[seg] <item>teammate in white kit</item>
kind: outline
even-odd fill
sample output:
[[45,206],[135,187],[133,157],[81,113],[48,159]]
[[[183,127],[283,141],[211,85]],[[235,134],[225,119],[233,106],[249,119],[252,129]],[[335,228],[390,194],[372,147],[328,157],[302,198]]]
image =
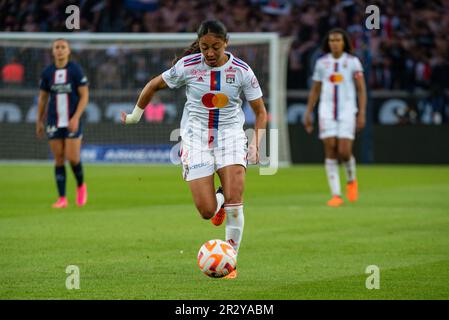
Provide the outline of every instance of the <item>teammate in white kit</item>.
[[319,118],[319,137],[323,141],[325,154],[325,166],[328,182],[333,197],[327,202],[329,206],[338,207],[344,203],[341,194],[338,161],[343,164],[347,178],[347,199],[352,202],[358,200],[358,185],[356,175],[356,166],[355,159],[352,153],[353,141],[355,137],[355,130],[361,130],[365,127],[366,89],[362,66],[358,58],[352,54],[352,48],[349,37],[343,29],[332,29],[325,38],[323,44],[324,55],[317,60],[313,75],[313,84],[309,96],[307,110],[304,116],[304,124],[307,132],[311,133],[313,128],[311,115],[318,99],[320,99],[318,112]]
[[[138,99],[136,106],[131,114],[122,113],[122,121],[127,124],[137,123],[156,91],[166,88],[178,88],[186,85],[186,101],[181,122],[181,160],[183,167],[183,177],[188,183],[197,209],[204,219],[210,219],[214,225],[221,225],[226,218],[226,240],[238,251],[242,238],[244,224],[243,203],[243,193],[247,161],[257,163],[259,159],[258,149],[261,138],[257,130],[266,128],[267,113],[262,97],[262,93],[256,77],[250,67],[244,62],[225,50],[228,44],[228,38],[225,26],[220,21],[204,21],[197,31],[198,38],[171,69],[154,78],[145,86]],[[240,96],[242,92],[256,114],[255,136],[247,148],[247,139],[243,129],[245,119]],[[214,175],[217,171],[222,186],[215,192]],[[226,277],[235,278],[238,274],[234,271]]]

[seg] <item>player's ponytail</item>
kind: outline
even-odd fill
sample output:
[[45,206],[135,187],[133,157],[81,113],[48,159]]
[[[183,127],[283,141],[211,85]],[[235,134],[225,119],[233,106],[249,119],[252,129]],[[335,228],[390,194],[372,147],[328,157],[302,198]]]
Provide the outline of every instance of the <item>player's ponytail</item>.
[[197,39],[191,44],[189,48],[185,49],[183,54],[181,56],[177,57],[174,58],[172,62],[173,65],[177,63],[180,59],[188,55],[189,55],[201,52],[199,46],[199,40]]
[[183,57],[191,54],[200,53],[201,51],[199,47],[199,39],[203,36],[209,33],[212,33],[219,38],[223,39],[224,41],[228,40],[227,30],[223,23],[217,20],[209,20],[202,22],[197,31],[197,40],[192,43],[189,48],[185,49],[181,57],[177,57],[172,61],[173,65]]

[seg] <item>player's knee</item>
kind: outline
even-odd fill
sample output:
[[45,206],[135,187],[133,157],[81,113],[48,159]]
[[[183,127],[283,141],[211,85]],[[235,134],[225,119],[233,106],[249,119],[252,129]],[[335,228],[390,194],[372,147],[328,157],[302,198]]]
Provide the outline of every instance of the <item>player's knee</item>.
[[338,157],[340,161],[346,162],[350,160],[351,156],[351,152],[347,150],[339,150]]
[[205,207],[199,207],[198,210],[202,218],[207,220],[212,218],[214,216],[216,208],[209,207],[203,206]]
[[54,157],[55,164],[58,166],[60,166],[64,165],[65,161],[64,155],[62,154],[55,154]]
[[329,145],[325,146],[325,154],[326,158],[335,159],[337,158],[338,154],[338,149],[336,144],[327,144]]
[[329,148],[325,150],[325,154],[326,158],[332,159],[336,159],[338,157],[338,153],[336,149],[334,148]]
[[242,192],[234,192],[228,195],[225,194],[225,203],[228,204],[233,204],[242,203],[243,201],[243,199]]
[[68,160],[70,164],[70,165],[75,166],[80,162],[79,158],[68,158]]

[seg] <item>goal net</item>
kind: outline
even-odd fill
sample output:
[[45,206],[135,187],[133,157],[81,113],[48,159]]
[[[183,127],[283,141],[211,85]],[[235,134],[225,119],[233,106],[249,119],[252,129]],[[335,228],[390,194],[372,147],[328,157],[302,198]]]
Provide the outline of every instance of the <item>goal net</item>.
[[[43,160],[51,157],[46,139],[38,141],[35,135],[35,125],[40,74],[46,66],[52,62],[51,44],[54,39],[65,38],[70,42],[72,54],[70,59],[80,64],[89,80],[90,99],[84,117],[84,130],[82,156],[83,161],[130,162],[170,162],[170,151],[177,142],[176,131],[179,127],[185,100],[184,89],[159,91],[148,107],[138,125],[124,127],[120,122],[120,111],[131,112],[142,89],[149,79],[170,68],[174,57],[181,54],[196,38],[196,34],[142,34],[32,33],[0,33],[0,60],[2,68],[2,81],[0,85],[0,160]],[[286,102],[286,69],[289,40],[281,39],[274,33],[231,33],[228,50],[251,66],[259,80],[269,115],[269,129],[276,129],[276,135],[267,130],[269,144],[276,144],[277,157],[280,164],[290,164],[289,142],[285,116]],[[246,118],[245,130],[254,126],[254,114],[245,100],[242,105]],[[13,66],[24,71],[14,77],[3,72],[6,66]]]

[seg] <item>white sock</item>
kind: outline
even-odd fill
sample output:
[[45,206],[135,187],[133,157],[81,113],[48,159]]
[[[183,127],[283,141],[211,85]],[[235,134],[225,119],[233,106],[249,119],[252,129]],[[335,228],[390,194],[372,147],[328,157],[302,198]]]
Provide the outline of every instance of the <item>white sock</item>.
[[217,204],[217,208],[216,209],[215,214],[220,210],[222,205],[223,205],[225,200],[223,194],[220,193],[216,193]]
[[336,196],[341,196],[341,190],[340,183],[339,170],[338,163],[337,159],[330,159],[326,158],[325,161],[325,168],[329,185],[331,192],[333,196],[338,195]]
[[244,223],[243,204],[242,203],[238,204],[225,204],[226,218],[226,241],[228,241],[238,253],[239,248],[242,238]]
[[343,163],[345,170],[347,181],[348,183],[353,181],[356,180],[356,162],[354,156],[351,156],[350,160],[346,162],[343,162]]

